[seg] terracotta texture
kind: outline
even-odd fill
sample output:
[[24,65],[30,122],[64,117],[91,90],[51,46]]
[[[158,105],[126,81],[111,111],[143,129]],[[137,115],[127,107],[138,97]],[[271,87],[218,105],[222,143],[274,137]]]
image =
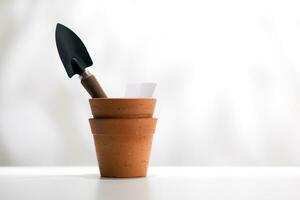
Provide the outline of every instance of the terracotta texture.
[[146,176],[150,154],[152,142],[152,134],[145,135],[131,136],[113,136],[97,134],[94,134],[94,141],[96,148],[96,152],[100,170],[101,176],[106,177],[117,177],[121,178],[138,177],[142,177]]
[[90,104],[94,118],[89,120],[91,129],[93,135],[100,172],[102,177],[116,177],[120,178],[141,177],[146,176],[148,167],[153,135],[155,131],[157,119],[152,117],[154,111],[156,100],[151,98],[131,99],[105,99],[97,98],[95,99],[90,99]]
[[152,116],[154,112],[156,101],[156,99],[152,98],[94,98],[89,100],[90,105],[92,112],[94,118],[143,118],[152,117]]
[[155,132],[155,128],[157,119],[153,118],[132,118],[128,119],[124,118],[120,119],[115,119],[112,118],[108,119],[91,119],[89,120],[92,133],[95,134],[116,135],[121,135],[119,136],[128,135],[145,135],[152,134]]

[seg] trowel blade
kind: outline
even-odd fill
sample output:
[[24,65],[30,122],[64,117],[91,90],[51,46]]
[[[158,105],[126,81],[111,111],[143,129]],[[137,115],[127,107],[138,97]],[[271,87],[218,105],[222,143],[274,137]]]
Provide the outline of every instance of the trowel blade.
[[75,74],[79,74],[80,76],[85,70],[85,69],[93,64],[92,60],[85,46],[79,37],[71,30],[65,26],[63,25],[58,23],[56,27],[56,31],[55,34],[57,49],[65,69],[67,73],[70,78]]

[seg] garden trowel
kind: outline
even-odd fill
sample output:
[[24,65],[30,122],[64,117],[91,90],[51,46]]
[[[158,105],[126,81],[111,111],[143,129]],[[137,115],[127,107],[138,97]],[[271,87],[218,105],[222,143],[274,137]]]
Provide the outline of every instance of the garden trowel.
[[78,74],[82,84],[87,91],[91,96],[93,98],[107,98],[107,97],[94,75],[93,75],[85,69],[93,64],[93,63],[87,50],[85,46],[78,36],[70,29],[63,25],[58,23],[56,27],[56,31],[55,35],[57,48],[61,59],[65,69],[70,79],[74,74]]

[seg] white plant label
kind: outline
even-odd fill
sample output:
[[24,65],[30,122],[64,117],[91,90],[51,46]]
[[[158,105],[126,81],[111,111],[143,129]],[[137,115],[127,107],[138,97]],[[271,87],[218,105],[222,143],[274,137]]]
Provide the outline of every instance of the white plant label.
[[155,83],[143,83],[139,84],[128,84],[126,88],[125,95],[126,98],[143,98],[152,97],[153,95],[157,84]]

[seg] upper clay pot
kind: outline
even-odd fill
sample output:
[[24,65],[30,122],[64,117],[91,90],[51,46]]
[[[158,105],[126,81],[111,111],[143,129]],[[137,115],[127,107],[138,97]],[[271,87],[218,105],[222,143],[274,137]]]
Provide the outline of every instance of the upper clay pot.
[[152,98],[92,98],[94,99],[89,99],[89,101],[92,112],[94,118],[143,118],[152,117],[152,116],[154,112],[156,101],[156,99]]

